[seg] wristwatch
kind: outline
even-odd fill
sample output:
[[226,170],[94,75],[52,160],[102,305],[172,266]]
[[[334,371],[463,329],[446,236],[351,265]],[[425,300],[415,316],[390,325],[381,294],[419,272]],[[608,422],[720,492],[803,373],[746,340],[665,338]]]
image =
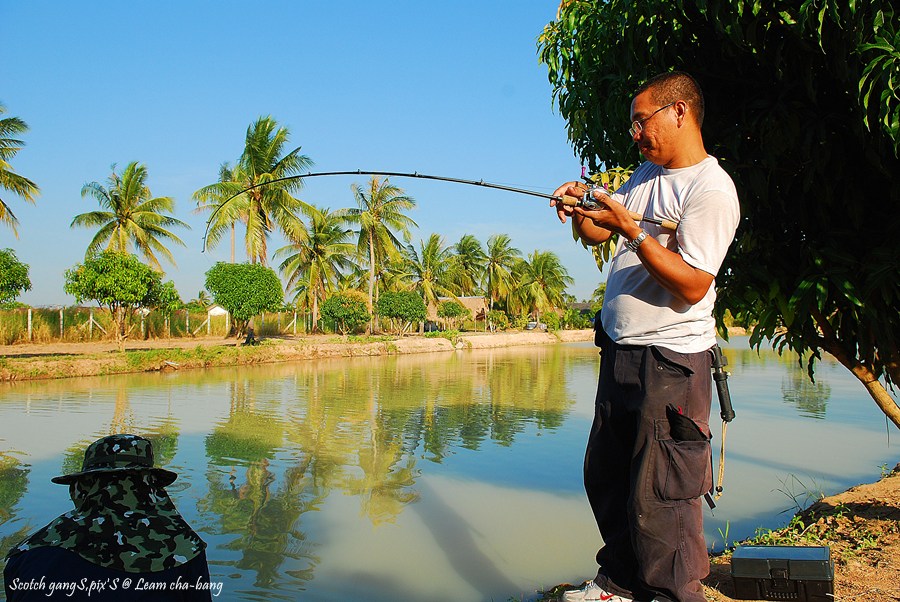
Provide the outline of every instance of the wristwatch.
[[625,241],[625,245],[631,252],[636,252],[638,248],[649,235],[643,230],[641,230],[640,234],[630,241]]

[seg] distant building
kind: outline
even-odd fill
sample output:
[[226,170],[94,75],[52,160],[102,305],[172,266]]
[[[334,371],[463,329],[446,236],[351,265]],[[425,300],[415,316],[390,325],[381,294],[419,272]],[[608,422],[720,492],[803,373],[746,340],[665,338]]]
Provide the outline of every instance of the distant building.
[[226,309],[221,306],[217,304],[212,304],[206,308],[208,316],[220,316],[227,315],[230,313]]
[[592,317],[595,312],[592,308],[592,303],[584,302],[576,302],[574,303],[570,303],[568,307],[577,311],[583,315],[586,315]]
[[[457,298],[447,297],[438,297],[437,304],[429,303],[427,310],[426,322],[434,325],[441,321],[437,314],[438,305],[446,301],[457,301],[463,305],[471,314],[465,318],[475,320],[476,322],[484,322],[488,309],[488,305],[487,298],[483,296],[462,296]],[[426,323],[426,331],[428,326]]]

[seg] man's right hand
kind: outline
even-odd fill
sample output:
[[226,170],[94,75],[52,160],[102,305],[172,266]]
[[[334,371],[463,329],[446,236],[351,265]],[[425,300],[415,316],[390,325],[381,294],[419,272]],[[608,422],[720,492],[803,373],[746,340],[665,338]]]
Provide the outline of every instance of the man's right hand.
[[[554,191],[553,196],[561,197],[562,196],[571,196],[581,199],[588,188],[583,183],[575,181],[571,181],[560,186]],[[574,207],[564,205],[555,199],[550,200],[550,206],[556,208],[557,214],[561,223],[566,223],[568,217],[574,214]]]

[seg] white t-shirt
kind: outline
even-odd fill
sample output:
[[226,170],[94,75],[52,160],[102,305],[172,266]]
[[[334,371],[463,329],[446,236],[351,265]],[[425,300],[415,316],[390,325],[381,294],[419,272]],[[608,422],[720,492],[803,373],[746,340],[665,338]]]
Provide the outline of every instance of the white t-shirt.
[[[676,221],[680,224],[675,232],[647,222],[639,224],[664,247],[680,254],[686,263],[712,275],[716,274],[733,239],[739,220],[739,203],[733,182],[714,157],[709,156],[698,164],[685,168],[667,169],[650,162],[644,162],[612,197],[631,210],[645,216]],[[712,312],[716,296],[714,281],[702,300],[693,305],[688,305],[671,294],[655,280],[641,263],[637,254],[629,251],[620,237],[610,268],[602,313],[602,326],[611,339],[622,345],[661,346],[686,354],[703,351],[715,345],[715,323]]]

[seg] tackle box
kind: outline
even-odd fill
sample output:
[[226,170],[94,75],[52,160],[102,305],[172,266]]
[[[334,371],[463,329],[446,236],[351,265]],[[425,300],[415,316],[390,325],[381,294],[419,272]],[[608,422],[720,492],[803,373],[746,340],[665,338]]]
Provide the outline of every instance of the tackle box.
[[800,602],[833,602],[834,566],[828,546],[740,546],[735,549],[732,556],[731,571],[735,589],[735,598],[747,600],[784,600]]

